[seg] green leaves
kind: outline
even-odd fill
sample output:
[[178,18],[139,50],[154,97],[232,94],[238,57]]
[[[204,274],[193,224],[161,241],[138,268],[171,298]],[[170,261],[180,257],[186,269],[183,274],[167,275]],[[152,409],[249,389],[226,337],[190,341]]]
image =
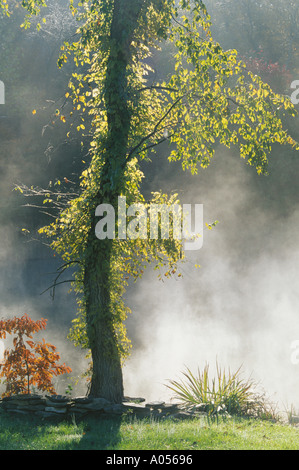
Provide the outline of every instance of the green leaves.
[[[177,49],[175,72],[168,84],[179,90],[177,94],[168,92],[169,106],[180,93],[182,99],[176,102],[169,119],[172,125],[170,141],[176,145],[170,156],[170,160],[180,160],[184,169],[189,169],[193,173],[197,172],[199,166],[206,168],[214,155],[216,144],[220,143],[228,147],[238,145],[241,157],[247,160],[247,164],[255,166],[258,173],[263,174],[267,173],[268,159],[273,143],[289,144],[298,150],[299,146],[283,129],[281,120],[285,113],[296,114],[294,107],[288,97],[275,94],[267,84],[247,70],[245,64],[239,60],[235,50],[224,51],[218,43],[213,41],[209,29],[209,18],[203,14],[199,17],[181,15],[180,19],[175,22],[170,36]],[[198,2],[194,2],[194,13],[199,7]],[[200,28],[204,31],[203,37]]]

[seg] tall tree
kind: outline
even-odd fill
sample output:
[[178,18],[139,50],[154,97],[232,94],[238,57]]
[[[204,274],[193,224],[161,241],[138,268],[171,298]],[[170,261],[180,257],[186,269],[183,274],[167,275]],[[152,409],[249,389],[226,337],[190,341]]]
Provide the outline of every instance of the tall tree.
[[[77,293],[80,308],[71,335],[76,343],[91,350],[92,362],[91,395],[104,397],[114,402],[121,402],[123,398],[122,361],[127,355],[130,347],[124,326],[128,310],[123,301],[123,295],[129,278],[137,279],[151,262],[166,275],[178,275],[178,263],[183,258],[181,241],[173,238],[153,240],[149,237],[125,240],[121,236],[121,227],[116,224],[115,237],[98,240],[95,233],[97,219],[95,215],[98,205],[106,203],[114,207],[117,215],[119,196],[126,196],[127,205],[134,203],[175,203],[176,197],[154,192],[151,201],[145,201],[139,187],[144,176],[140,168],[142,161],[163,142],[169,141],[169,160],[181,161],[183,168],[196,174],[198,167],[207,168],[214,153],[217,142],[228,147],[234,144],[239,147],[240,155],[261,174],[267,173],[268,156],[274,143],[287,144],[298,149],[297,144],[283,128],[281,119],[284,113],[296,114],[289,98],[274,93],[260,78],[248,71],[235,50],[226,51],[212,38],[210,30],[211,21],[201,0],[88,0],[80,2],[76,8],[72,0],[69,7],[80,22],[75,42],[63,44],[59,63],[61,67],[71,54],[79,68],[70,81],[70,90],[66,95],[80,114],[81,122],[77,127],[79,131],[85,131],[86,115],[90,117],[90,161],[80,177],[80,189],[75,197],[64,195],[59,190],[48,193],[48,199],[58,210],[55,222],[39,230],[52,240],[52,247],[65,260],[54,285],[68,267],[76,267],[73,285]],[[149,79],[149,58],[153,49],[158,47],[164,41],[171,41],[175,50],[172,75],[161,84]],[[23,0],[22,4],[28,9],[30,15],[38,13],[45,0]],[[0,0],[0,4],[5,8],[8,3],[4,0]],[[28,17],[23,25],[28,25]]]

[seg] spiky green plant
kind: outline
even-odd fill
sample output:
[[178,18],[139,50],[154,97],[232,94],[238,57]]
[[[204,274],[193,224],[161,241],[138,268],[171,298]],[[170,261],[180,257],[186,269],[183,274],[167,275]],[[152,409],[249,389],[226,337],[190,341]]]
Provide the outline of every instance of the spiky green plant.
[[166,387],[174,393],[174,398],[178,400],[187,408],[196,408],[207,411],[210,416],[226,413],[232,415],[256,417],[267,419],[271,419],[275,418],[275,412],[273,407],[266,399],[264,393],[258,392],[256,383],[251,379],[244,380],[241,376],[241,366],[233,373],[229,370],[221,369],[217,362],[216,367],[216,377],[210,378],[209,371],[209,365],[206,365],[202,371],[199,370],[195,376],[188,367],[183,373],[184,378],[179,381],[170,380]]

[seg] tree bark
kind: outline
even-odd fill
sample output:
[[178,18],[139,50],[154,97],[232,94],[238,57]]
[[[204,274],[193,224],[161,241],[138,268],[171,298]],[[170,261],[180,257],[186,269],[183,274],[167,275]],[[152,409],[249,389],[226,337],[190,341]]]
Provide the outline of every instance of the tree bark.
[[87,330],[92,356],[92,377],[89,395],[95,397],[102,397],[114,403],[121,403],[123,396],[123,383],[121,365],[116,337],[113,324],[113,313],[111,310],[109,283],[110,273],[110,261],[112,245],[112,240],[101,241],[97,240],[93,250],[93,259],[90,259],[85,272],[85,289],[87,321]]
[[105,85],[105,99],[108,127],[103,169],[101,176],[101,187],[95,196],[92,216],[92,223],[88,239],[87,254],[85,264],[84,286],[86,307],[87,333],[92,354],[93,368],[90,391],[91,396],[105,398],[114,403],[120,403],[123,399],[123,382],[120,356],[113,324],[109,286],[111,253],[113,246],[113,240],[98,240],[95,235],[95,208],[102,203],[108,203],[116,207],[117,198],[122,187],[122,180],[126,168],[128,143],[131,119],[128,103],[127,69],[131,59],[131,52],[130,47],[139,16],[146,2],[142,0],[115,0],[110,33],[110,54],[107,65]]

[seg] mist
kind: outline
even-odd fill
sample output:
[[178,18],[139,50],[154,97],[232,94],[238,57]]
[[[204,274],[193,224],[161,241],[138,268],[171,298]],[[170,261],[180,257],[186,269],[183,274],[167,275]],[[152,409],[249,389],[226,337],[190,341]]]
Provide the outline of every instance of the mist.
[[186,178],[183,202],[204,203],[204,223],[210,223],[218,219],[219,223],[212,231],[204,231],[203,248],[197,252],[187,252],[187,261],[182,268],[183,279],[166,280],[163,284],[149,273],[133,291],[131,301],[134,314],[130,320],[135,335],[132,356],[128,363],[126,373],[128,387],[133,391],[137,387],[139,394],[164,399],[168,396],[165,386],[167,379],[182,378],[181,372],[187,367],[196,372],[208,363],[212,372],[217,363],[235,372],[241,365],[244,378],[253,377],[274,401],[278,401],[280,406],[297,402],[298,376],[298,367],[291,362],[291,343],[296,339],[298,320],[298,241],[296,236],[299,220],[299,213],[293,198],[287,196],[291,189],[286,185],[280,197],[290,201],[287,209],[278,203],[270,210],[277,188],[277,182],[268,175],[266,183],[256,177],[254,170],[245,166],[235,155],[219,149],[212,166],[196,177]]
[[[233,371],[241,366],[245,378],[252,376],[275,402],[279,402],[281,407],[293,405],[299,408],[299,365],[292,363],[292,342],[299,340],[298,293],[298,240],[299,216],[297,175],[298,171],[298,156],[287,148],[274,147],[271,157],[268,176],[257,176],[255,170],[240,159],[236,150],[219,147],[209,168],[194,176],[182,171],[179,164],[167,162],[168,147],[164,145],[150,164],[143,164],[146,177],[144,193],[161,189],[165,192],[177,192],[182,203],[204,205],[204,223],[220,222],[213,230],[204,230],[202,250],[187,253],[187,260],[182,266],[182,277],[160,282],[153,270],[148,270],[142,279],[128,289],[126,297],[132,313],[126,322],[133,349],[124,367],[125,396],[142,396],[148,400],[170,399],[166,386],[167,380],[179,379],[186,366],[195,371],[209,363],[212,372],[216,363]],[[66,338],[77,309],[75,299],[66,285],[59,288],[53,300],[48,292],[40,294],[53,283],[53,274],[61,263],[47,247],[25,238],[22,231],[24,227],[33,232],[48,220],[33,208],[23,208],[23,199],[12,190],[17,182],[47,186],[50,179],[70,177],[79,170],[84,150],[76,140],[63,144],[66,131],[60,123],[52,123],[52,116],[66,90],[71,65],[58,71],[56,64],[61,42],[72,35],[75,29],[71,16],[62,7],[66,2],[52,0],[46,28],[41,33],[18,31],[18,16],[8,27],[8,20],[0,19],[0,36],[12,31],[2,44],[0,78],[5,84],[5,105],[0,105],[0,196],[1,200],[0,253],[0,317],[22,316],[25,312],[34,319],[48,318],[48,328],[43,335],[56,345],[64,362],[71,367],[75,378],[85,371],[88,364],[84,352],[73,346]],[[224,46],[237,48],[243,56],[255,47],[263,49],[263,58],[271,63],[278,61],[281,65],[288,62],[293,80],[298,78],[299,66],[297,54],[285,46],[281,54],[273,50],[260,21],[267,16],[268,1],[261,8],[263,13],[258,18],[253,8],[241,21],[255,26],[240,39],[243,30],[238,21],[238,8],[231,10],[233,1],[217,2],[211,0],[206,4],[210,8],[216,37]],[[290,93],[291,79],[282,84],[279,76],[273,74],[266,77],[280,93]],[[295,139],[299,136],[297,118],[287,125]],[[74,390],[83,395],[86,391],[86,383],[81,380]],[[273,11],[270,26],[279,20]],[[64,393],[65,383],[59,385],[59,392]],[[282,29],[276,33],[285,42]],[[286,22],[293,15],[286,11]],[[157,58],[156,65],[161,67],[162,61]]]

